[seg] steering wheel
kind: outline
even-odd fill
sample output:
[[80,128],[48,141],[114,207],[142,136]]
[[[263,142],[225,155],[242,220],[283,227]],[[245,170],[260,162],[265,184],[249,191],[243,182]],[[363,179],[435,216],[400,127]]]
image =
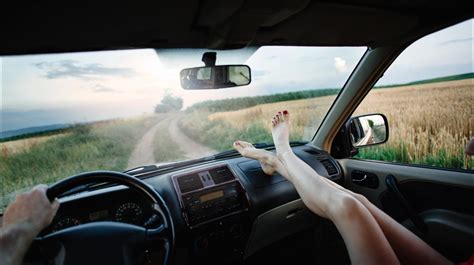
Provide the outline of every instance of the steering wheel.
[[36,238],[33,244],[43,259],[54,259],[56,264],[110,264],[127,265],[145,263],[149,256],[158,253],[150,250],[161,251],[163,264],[167,265],[171,264],[171,257],[174,252],[175,234],[172,217],[167,206],[159,193],[146,183],[125,173],[110,171],[93,171],[69,177],[54,184],[47,191],[47,197],[52,201],[67,191],[79,186],[92,183],[101,183],[105,182],[124,185],[146,197],[152,204],[153,211],[161,220],[161,224],[153,228],[146,228],[130,224],[107,221],[95,222],[83,224],[47,234]]

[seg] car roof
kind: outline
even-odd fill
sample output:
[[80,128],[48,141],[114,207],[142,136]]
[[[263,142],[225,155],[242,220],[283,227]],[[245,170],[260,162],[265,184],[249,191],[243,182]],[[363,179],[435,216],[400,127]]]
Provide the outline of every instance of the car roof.
[[196,48],[227,49],[268,45],[322,46],[368,46],[372,47],[398,45],[410,42],[432,32],[473,17],[471,1],[401,0],[391,1],[369,0],[327,0],[323,1],[299,0],[248,0],[230,1],[208,0],[174,0],[172,1],[129,1],[125,3],[96,1],[92,2],[78,2],[73,5],[69,2],[33,1],[27,5],[21,1],[12,2],[15,6],[4,10],[2,17],[3,22],[2,37],[4,41],[0,42],[0,54],[4,55],[137,48]]

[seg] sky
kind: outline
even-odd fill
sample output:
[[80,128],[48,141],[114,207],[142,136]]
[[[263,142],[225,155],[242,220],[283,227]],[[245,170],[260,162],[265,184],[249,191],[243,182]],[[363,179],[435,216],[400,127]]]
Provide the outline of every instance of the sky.
[[[215,90],[183,90],[179,83],[179,70],[188,67],[202,66],[201,57],[204,50],[156,50],[151,49],[19,56],[1,57],[0,62],[0,107],[2,111],[0,132],[28,127],[62,123],[84,122],[105,119],[133,116],[144,113],[151,113],[166,93],[183,98],[185,108],[203,100],[271,94],[308,89],[331,88],[341,88],[366,50],[366,47],[268,47],[252,48],[241,50],[217,51],[217,64],[248,64],[252,70],[252,83],[248,86]],[[473,72],[473,20],[469,20],[421,39],[408,48],[395,62],[379,81],[378,85],[402,83],[424,79],[463,73]]]

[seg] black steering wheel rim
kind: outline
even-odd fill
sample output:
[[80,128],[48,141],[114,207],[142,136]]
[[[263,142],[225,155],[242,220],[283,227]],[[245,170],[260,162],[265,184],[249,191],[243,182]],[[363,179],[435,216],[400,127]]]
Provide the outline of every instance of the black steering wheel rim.
[[[143,232],[145,233],[145,240],[154,240],[159,239],[167,242],[163,245],[164,251],[163,264],[167,265],[171,264],[172,256],[174,251],[175,237],[174,225],[170,211],[160,194],[153,188],[141,180],[124,173],[112,171],[93,171],[72,176],[62,180],[50,186],[46,193],[47,197],[51,201],[59,197],[66,192],[78,186],[96,183],[110,183],[123,185],[144,195],[151,201],[153,210],[156,214],[160,216],[163,223],[158,228],[148,229],[142,228],[142,231],[137,226],[112,222],[101,222],[84,224],[71,228],[65,229],[62,234],[68,233],[69,240],[72,236],[81,235],[80,229],[87,229],[92,227],[103,232],[104,230],[117,231],[127,233],[131,231]],[[54,237],[61,237],[62,233],[51,233],[41,238],[37,238],[37,241],[46,241]],[[131,264],[125,260],[123,264]]]

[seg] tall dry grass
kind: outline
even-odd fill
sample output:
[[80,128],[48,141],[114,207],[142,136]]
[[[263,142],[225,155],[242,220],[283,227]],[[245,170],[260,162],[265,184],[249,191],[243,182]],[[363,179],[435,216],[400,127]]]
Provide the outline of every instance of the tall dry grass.
[[221,112],[211,114],[207,117],[211,121],[222,121],[228,123],[229,126],[236,129],[244,129],[254,122],[265,128],[269,134],[271,131],[271,118],[277,111],[286,110],[290,110],[292,116],[291,120],[292,132],[291,138],[295,140],[311,140],[317,128],[318,127],[336,96],[326,96],[316,98],[290,101],[273,103],[261,105],[237,111]]
[[0,148],[2,155],[2,156],[6,156],[30,150],[30,149],[35,147],[40,144],[54,138],[61,137],[67,135],[67,133],[61,133],[59,134],[29,138],[11,141],[0,143]]
[[436,160],[437,166],[443,166],[469,168],[473,167],[472,158],[463,154],[464,147],[474,134],[473,126],[474,122],[473,108],[474,96],[474,79],[467,79],[458,81],[443,82],[386,89],[374,90],[366,97],[356,111],[354,115],[377,112],[385,114],[388,118],[390,129],[390,137],[388,142],[382,146],[375,147],[368,151],[362,151],[367,154],[377,152],[382,153],[384,149],[403,149],[406,157],[402,162],[427,164]]
[[[361,149],[360,157],[364,158],[406,163],[417,163],[436,166],[473,169],[473,159],[463,154],[463,150],[470,137],[474,136],[473,129],[473,111],[474,79],[461,80],[383,89],[376,89],[372,90],[353,115],[372,113],[382,113],[387,116],[390,128],[390,138],[386,144],[365,149]],[[290,111],[292,116],[292,140],[310,140],[336,96],[323,97],[266,104],[236,111],[221,112],[215,113],[197,112],[190,114],[182,120],[181,127],[192,137],[218,150],[230,148],[233,140],[240,139],[252,141],[271,140],[270,131],[270,119],[276,111],[286,109]],[[254,136],[253,131],[259,134]]]

